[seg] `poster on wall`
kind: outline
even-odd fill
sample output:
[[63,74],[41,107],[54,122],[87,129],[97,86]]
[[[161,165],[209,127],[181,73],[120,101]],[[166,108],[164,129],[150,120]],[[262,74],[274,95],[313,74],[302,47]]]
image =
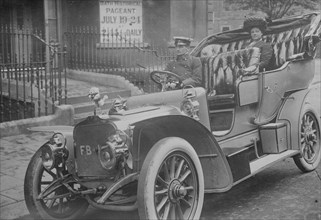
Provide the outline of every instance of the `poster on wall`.
[[120,43],[122,44],[126,43],[127,45],[134,42],[141,43],[143,39],[142,20],[142,5],[141,1],[100,1],[100,30],[101,34],[100,41],[101,43],[114,44]]

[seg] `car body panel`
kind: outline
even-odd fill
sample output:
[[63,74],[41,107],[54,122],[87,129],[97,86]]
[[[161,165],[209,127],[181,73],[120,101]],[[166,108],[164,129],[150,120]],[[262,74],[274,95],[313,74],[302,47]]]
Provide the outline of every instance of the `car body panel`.
[[[213,44],[219,45],[222,50],[220,56],[212,55],[202,60],[205,89],[187,86],[182,89],[142,95],[114,101],[111,109],[108,114],[91,116],[74,126],[45,126],[29,129],[35,131],[61,132],[65,137],[67,153],[61,142],[53,137],[43,147],[41,163],[45,166],[48,161],[53,160],[45,169],[61,169],[68,174],[62,177],[63,181],[77,182],[82,186],[78,189],[66,188],[71,195],[84,195],[89,203],[95,207],[113,210],[134,210],[139,205],[146,207],[141,198],[160,203],[150,210],[160,209],[169,201],[176,206],[179,199],[185,199],[187,191],[195,188],[189,188],[189,181],[201,182],[202,200],[204,191],[208,193],[219,193],[227,191],[233,186],[286,158],[293,157],[299,168],[305,172],[312,171],[320,161],[320,119],[321,115],[320,96],[320,71],[315,67],[320,65],[320,60],[314,59],[314,40],[321,40],[320,15],[312,14],[271,22],[267,32],[273,40],[275,54],[280,55],[278,60],[283,62],[273,70],[260,72],[249,72],[245,70],[247,61],[252,59],[254,49],[240,48],[249,38],[248,33],[240,29],[209,36],[202,41],[192,50],[191,55],[200,57],[202,49]],[[151,177],[155,186],[148,185],[151,191],[138,195]],[[61,179],[57,177],[48,188],[53,191]],[[286,40],[292,41],[292,51],[286,51]],[[191,166],[196,162],[199,171],[196,176]],[[156,157],[155,152],[162,153],[162,157]],[[307,160],[304,151],[311,156]],[[166,145],[158,144],[165,140]],[[160,194],[165,197],[158,200]],[[279,38],[284,42],[276,42]],[[190,150],[185,151],[184,146]]]
[[232,186],[233,180],[229,166],[221,149],[216,141],[208,130],[203,125],[191,118],[184,116],[165,116],[142,121],[134,124],[135,127],[133,135],[134,138],[133,143],[133,157],[135,162],[134,165],[134,170],[140,170],[146,156],[155,143],[161,139],[169,137],[181,137],[190,143],[199,156],[203,168],[205,185],[205,189],[209,189],[218,191],[226,191]]
[[262,87],[260,90],[262,91],[262,95],[260,101],[259,111],[254,122],[258,124],[264,124],[270,122],[277,114],[279,109],[282,104],[284,98],[286,98],[286,92],[289,92],[308,88],[309,85],[313,79],[314,73],[315,63],[313,59],[307,60],[301,60],[291,63],[285,63],[283,68],[279,71],[268,72],[261,75]]
[[[152,105],[157,106],[165,105],[174,106],[178,109],[180,109],[181,102],[183,101],[186,90],[175,90],[173,91],[168,91],[160,93],[144,94],[146,95],[134,96],[130,97],[127,101],[127,105],[131,110],[131,108],[135,108],[143,106],[148,106]],[[207,101],[206,96],[206,91],[202,88],[198,87],[200,88],[195,88],[196,93],[196,97],[195,98],[199,103],[200,107],[199,112],[199,118],[200,118],[199,122],[205,126],[209,131],[210,129]]]
[[[300,133],[300,120],[297,118],[301,118],[303,109],[306,105],[310,106],[312,112],[315,114],[317,119],[320,127],[321,108],[320,105],[321,105],[320,100],[320,82],[319,82],[307,90],[302,90],[295,93],[291,94],[284,104],[278,115],[277,120],[281,122],[285,122],[289,125],[290,131],[288,132],[289,142],[292,149],[298,150],[300,145],[299,135]],[[297,111],[292,111],[295,109]]]
[[[258,136],[253,134],[257,133],[259,126],[271,122],[279,112],[282,107],[284,100],[286,100],[288,95],[295,91],[307,89],[314,79],[314,68],[315,64],[314,60],[311,59],[307,60],[302,60],[295,62],[288,62],[280,68],[276,70],[262,73],[259,75],[245,77],[237,83],[237,104],[234,105],[234,125],[227,135],[220,136],[216,135],[216,138],[220,144],[222,143],[223,152],[226,148],[242,148],[251,144],[253,138],[259,138]],[[243,136],[247,136],[251,138],[244,138],[244,143],[238,145],[234,140],[242,137]],[[294,99],[298,106],[302,106],[302,100],[298,99]],[[249,92],[251,91],[250,98],[242,98]],[[226,149],[229,153],[231,149]],[[251,86],[253,90],[248,89]]]

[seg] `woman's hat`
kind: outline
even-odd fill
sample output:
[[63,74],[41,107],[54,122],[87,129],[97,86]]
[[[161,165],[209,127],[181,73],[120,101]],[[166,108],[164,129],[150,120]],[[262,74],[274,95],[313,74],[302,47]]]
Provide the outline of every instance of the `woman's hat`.
[[259,17],[247,17],[245,21],[243,23],[243,29],[248,32],[250,32],[252,28],[254,28],[255,27],[260,29],[262,33],[264,33],[267,27],[267,20],[266,22],[265,18]]

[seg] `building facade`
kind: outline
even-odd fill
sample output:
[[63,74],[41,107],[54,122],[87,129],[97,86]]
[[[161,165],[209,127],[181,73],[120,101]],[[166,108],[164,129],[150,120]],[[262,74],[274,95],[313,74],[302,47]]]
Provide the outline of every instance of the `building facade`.
[[[71,1],[66,1],[66,5],[64,13],[67,14],[64,22],[68,27],[77,26],[92,26],[99,27],[101,31],[106,30],[109,25],[109,30],[116,30],[123,32],[134,29],[133,34],[139,34],[141,41],[148,43],[151,41],[166,45],[167,43],[171,41],[173,36],[188,36],[198,41],[207,35],[208,6],[208,2],[213,0],[191,0],[187,1],[165,0],[148,0],[126,1],[116,0],[112,1],[108,0],[75,0]],[[130,28],[131,25],[136,28]],[[107,28],[101,28],[103,26]]]
[[[132,25],[136,31],[129,32],[140,36],[140,40],[148,43],[151,41],[166,45],[171,43],[173,36],[185,36],[193,38],[196,43],[209,34],[234,28],[239,26],[244,14],[229,16],[232,13],[224,11],[224,0],[190,0],[186,1],[168,0],[139,0],[133,1],[111,0],[4,0],[0,0],[0,10],[1,16],[0,25],[10,25],[20,29],[25,28],[41,30],[47,42],[61,42],[65,31],[71,27],[97,27],[102,31],[101,26],[108,26],[115,27],[124,32],[128,31],[128,25]],[[127,18],[127,27],[121,18]],[[136,16],[136,20],[130,20]]]
[[51,42],[62,42],[63,31],[61,23],[61,0],[0,0],[0,56],[1,62],[7,63],[10,62],[21,63],[23,62],[28,63],[31,59],[35,60],[40,53],[42,57],[46,57],[45,54],[49,57],[49,48],[45,46]]

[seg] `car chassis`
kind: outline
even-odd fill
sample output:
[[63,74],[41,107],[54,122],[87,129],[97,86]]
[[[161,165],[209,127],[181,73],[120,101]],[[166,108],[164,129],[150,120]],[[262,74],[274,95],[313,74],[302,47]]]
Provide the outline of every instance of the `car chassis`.
[[[191,51],[191,55],[201,57],[203,68],[203,88],[194,88],[189,86],[170,91],[164,91],[166,83],[175,78],[175,74],[164,71],[155,71],[151,73],[153,80],[161,86],[163,92],[130,97],[128,100],[116,99],[111,109],[104,114],[90,116],[74,126],[56,126],[30,128],[34,131],[50,131],[54,133],[51,139],[40,147],[30,161],[25,177],[24,192],[27,207],[32,215],[38,218],[49,219],[64,219],[77,218],[83,214],[89,204],[97,208],[121,211],[130,211],[138,209],[140,219],[196,219],[200,218],[205,193],[219,193],[228,191],[232,187],[279,161],[292,156],[295,163],[304,173],[314,170],[320,162],[320,103],[315,103],[313,98],[320,96],[320,73],[315,71],[315,60],[316,48],[321,36],[320,14],[312,13],[307,15],[271,21],[265,34],[265,40],[273,45],[277,66],[274,70],[259,72],[254,68],[260,53],[257,48],[247,49],[243,47],[249,40],[248,34],[241,29],[217,34],[205,38]],[[220,47],[221,54],[203,56],[204,51],[213,46]]]

